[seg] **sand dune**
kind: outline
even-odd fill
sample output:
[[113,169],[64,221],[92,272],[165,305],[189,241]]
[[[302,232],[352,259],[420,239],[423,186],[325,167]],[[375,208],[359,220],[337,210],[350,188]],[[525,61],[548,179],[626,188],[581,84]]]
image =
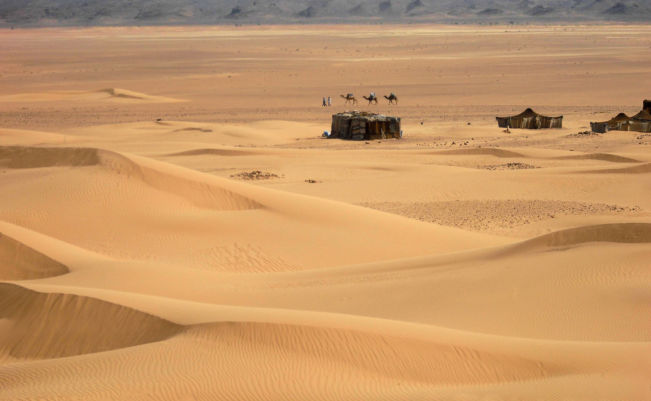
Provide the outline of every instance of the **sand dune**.
[[643,163],[645,164],[640,164],[636,166],[627,167],[621,168],[610,169],[606,169],[594,170],[588,172],[590,173],[605,174],[642,174],[651,173],[651,163]]
[[[647,283],[644,278],[651,232],[649,223],[613,224],[563,230],[521,242],[426,224],[336,202],[240,183],[137,156],[96,148],[2,147],[3,188],[21,204],[3,200],[0,229],[4,233],[2,255],[20,255],[25,269],[41,269],[38,276],[13,273],[3,279],[32,281],[1,285],[0,398],[69,398],[177,399],[185,396],[228,399],[290,397],[298,395],[316,399],[393,398],[406,400],[426,394],[445,397],[461,389],[475,399],[491,385],[497,398],[516,394],[525,399],[533,390],[555,393],[565,378],[578,375],[591,390],[569,393],[586,399],[610,393],[638,399],[648,393],[642,386],[649,329],[648,322],[630,318],[650,312],[643,296]],[[201,249],[213,249],[215,237],[223,244],[212,260],[202,255]],[[229,254],[224,239],[252,244]],[[296,385],[286,386],[279,376],[297,378]],[[323,252],[322,240],[338,252]],[[246,261],[264,249],[257,262]],[[392,246],[377,248],[386,238]],[[38,210],[33,218],[23,210]],[[78,218],[64,211],[73,207]],[[137,388],[150,388],[143,396]],[[121,230],[116,238],[112,224]],[[181,229],[185,238],[172,234]]]
[[625,223],[623,224],[612,224],[581,227],[556,232],[526,241],[523,245],[524,247],[534,246],[559,247],[579,244],[589,242],[607,242],[630,243],[647,243],[651,242],[651,224],[641,223]]
[[[57,344],[59,350],[77,353],[92,352],[83,356],[54,360],[35,360],[5,365],[10,368],[0,377],[4,397],[68,397],[103,398],[109,388],[121,398],[155,397],[165,399],[201,394],[207,397],[217,394],[228,399],[303,395],[323,400],[361,397],[380,398],[389,394],[398,399],[408,399],[425,392],[442,396],[463,387],[465,394],[478,394],[492,383],[496,397],[526,393],[527,383],[537,383],[534,388],[551,390],[558,379],[579,374],[590,384],[577,399],[585,399],[609,392],[612,386],[625,385],[626,390],[617,392],[632,397],[644,396],[645,390],[635,381],[623,377],[642,379],[643,375],[633,371],[649,366],[643,355],[649,349],[644,343],[584,343],[531,340],[491,336],[426,326],[349,316],[301,314],[279,311],[238,313],[239,319],[254,319],[250,321],[204,323],[181,328],[116,305],[80,298],[75,309],[65,308],[61,310],[74,323],[66,329],[67,336]],[[86,318],[86,311],[97,310],[120,318],[123,335],[117,336],[110,331],[99,333],[76,321]],[[65,296],[56,294],[42,295],[12,285],[8,292],[22,296],[48,299]],[[279,375],[303,378],[290,387],[284,385]],[[116,337],[144,343],[138,346],[124,347],[127,343],[116,343]],[[20,302],[21,316],[37,302]],[[23,351],[41,349],[36,343],[23,342]],[[605,368],[616,374],[604,379],[598,372]],[[85,342],[71,342],[77,333],[84,333]],[[152,388],[141,396],[133,386]],[[113,347],[111,352],[93,353],[102,347]],[[112,366],[132,366],[128,369],[106,370]],[[158,339],[146,336],[155,327]],[[34,353],[30,357],[47,358],[52,356]],[[96,375],[102,375],[102,386],[97,385]],[[230,377],[230,380],[214,380],[215,377]],[[193,307],[188,306],[185,313],[191,314]],[[74,380],[74,394],[69,388]]]
[[[135,123],[102,125],[72,129],[67,131],[73,135],[91,139],[97,144],[98,139],[102,146],[111,142],[112,146],[139,141],[143,141],[150,147],[150,151],[161,144],[164,149],[170,149],[167,143],[173,142],[188,148],[188,150],[199,149],[208,149],[220,146],[242,150],[246,147],[270,146],[291,143],[295,143],[300,139],[314,139],[315,133],[320,134],[322,125],[315,123],[306,123],[280,120],[262,121],[244,124],[222,123],[207,123],[165,120],[155,121],[140,121]],[[110,131],[112,135],[105,135]],[[171,150],[179,150],[173,147]]]
[[[299,394],[318,399],[322,386],[337,380],[337,398],[357,397],[410,399],[416,394],[449,395],[447,388],[462,388],[475,395],[486,385],[496,386],[496,395],[527,394],[533,381],[550,392],[567,375],[582,375],[593,390],[592,397],[624,384],[633,398],[645,394],[631,361],[645,353],[649,324],[633,317],[650,312],[643,296],[646,286],[644,268],[651,236],[648,222],[585,225],[519,241],[426,224],[342,203],[237,182],[132,154],[91,147],[7,146],[0,148],[3,189],[9,194],[0,213],[4,259],[20,260],[21,270],[12,269],[3,279],[32,281],[3,285],[3,322],[0,326],[3,397],[72,397],[69,382],[74,379],[78,396],[102,398],[109,394],[87,372],[98,372],[114,390],[134,398],[134,387],[157,383],[156,398],[173,399],[188,393],[250,398]],[[362,160],[343,164],[360,172],[412,174],[418,169],[380,160],[372,164]],[[290,389],[271,379],[277,371],[300,379],[307,370],[321,378]],[[189,148],[186,157],[211,156],[222,148]],[[279,157],[280,153],[244,148],[254,157]],[[127,377],[112,366],[133,365],[136,373]],[[237,381],[215,381],[213,377],[227,377],[238,371]],[[606,381],[597,373],[618,366]],[[265,377],[255,388],[248,385],[255,376]],[[108,329],[99,323],[109,320],[120,323]]]
[[[506,355],[491,355],[486,351],[434,342],[363,332],[364,322],[357,329],[333,328],[276,323],[236,322],[223,322],[182,327],[158,318],[124,307],[90,298],[52,293],[42,294],[11,284],[1,284],[0,289],[3,295],[2,315],[13,323],[13,328],[20,336],[2,339],[3,350],[15,357],[38,359],[78,355],[119,349],[161,340],[179,335],[178,341],[201,341],[219,343],[234,343],[247,344],[260,349],[275,347],[283,354],[295,354],[308,359],[331,359],[346,366],[351,370],[372,371],[389,379],[431,383],[442,382],[453,383],[457,381],[475,383],[520,379],[546,375],[537,362],[529,361],[529,369],[521,369],[527,362],[526,358],[510,357]],[[108,319],[120,321],[120,327],[103,327],[100,323]],[[341,352],[339,347],[344,343],[349,351]],[[40,334],[49,333],[48,337],[33,336],[33,332]],[[40,321],[41,328],[32,327],[34,321]],[[30,341],[21,341],[19,337],[27,337]],[[389,343],[388,347],[379,347],[381,343]],[[467,364],[474,365],[468,373]],[[49,314],[42,314],[45,308]],[[511,363],[515,369],[508,369]],[[59,325],[63,321],[70,324]]]
[[614,154],[602,153],[594,153],[590,154],[577,155],[567,156],[562,156],[557,159],[564,160],[595,160],[606,161],[616,163],[639,163],[640,161],[638,160]]
[[[82,148],[3,148],[4,162],[7,166],[25,167],[50,165],[47,188],[40,198],[31,197],[28,203],[31,209],[40,211],[35,215],[24,211],[25,203],[8,203],[0,215],[5,220],[107,255],[122,257],[126,255],[144,260],[160,260],[162,255],[178,254],[172,259],[203,269],[249,271],[294,270],[315,265],[309,252],[321,252],[323,242],[356,252],[347,254],[324,254],[315,266],[326,266],[353,256],[350,260],[359,262],[405,256],[414,252],[422,254],[456,250],[504,242],[500,238],[418,223],[402,218],[335,202],[282,193],[204,174],[136,156],[127,156],[110,151]],[[43,190],[38,179],[27,183],[13,182],[5,189],[17,199]],[[403,228],[406,233],[391,240],[401,246],[397,248],[379,249],[373,244],[386,236],[379,229]],[[192,235],[181,238],[174,232],[187,224],[180,215],[193,222]],[[266,222],[259,230],[244,230],[239,226],[245,222]],[[129,244],[142,234],[146,239],[136,251]],[[351,241],[354,237],[367,238],[362,244]],[[98,206],[103,210],[101,217],[93,215]],[[63,169],[59,166],[79,164],[74,169]],[[180,256],[175,248],[182,244],[185,249]],[[92,228],[92,232],[79,232],[80,227]],[[112,216],[108,224],[99,224],[108,216]],[[68,215],[72,204],[76,211],[75,215]],[[32,171],[29,175],[40,176],[42,171]],[[302,244],[303,249],[295,250],[295,244]],[[146,233],[159,231],[155,236]],[[116,237],[116,230],[123,233]]]
[[0,147],[0,165],[10,168],[28,168],[74,166],[100,166],[111,171],[112,173],[136,178],[156,189],[173,193],[186,199],[199,206],[220,210],[234,210],[254,208],[260,207],[255,202],[217,186],[206,185],[183,176],[168,174],[155,169],[149,168],[117,153],[89,148],[43,148],[21,147]]
[[459,149],[437,152],[437,154],[448,155],[489,155],[501,158],[522,157],[525,156],[520,153],[504,149],[490,148],[471,148],[467,149]]
[[60,294],[40,294],[12,284],[0,284],[0,317],[10,320],[11,328],[1,333],[0,352],[5,352],[13,357],[30,359],[35,358],[56,358],[128,347],[164,339],[179,331],[178,326],[155,317],[130,309],[89,298]]
[[201,156],[205,155],[224,156],[249,156],[254,155],[257,153],[248,150],[228,149],[222,149],[207,148],[203,149],[196,149],[179,152],[168,154],[165,156]]
[[67,267],[43,254],[8,236],[0,233],[0,280],[18,280],[35,279],[64,274],[68,272]]

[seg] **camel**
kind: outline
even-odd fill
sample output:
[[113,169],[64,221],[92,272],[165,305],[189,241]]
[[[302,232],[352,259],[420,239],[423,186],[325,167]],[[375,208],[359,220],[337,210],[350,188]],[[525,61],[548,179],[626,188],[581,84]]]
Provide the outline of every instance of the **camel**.
[[390,95],[388,96],[385,95],[384,98],[386,98],[389,102],[389,104],[391,104],[395,102],[396,106],[398,103],[398,98],[394,93],[390,93]]
[[373,93],[371,93],[369,97],[363,96],[362,97],[366,100],[368,101],[369,105],[373,102],[376,104],[378,103],[378,100],[375,94]]
[[346,96],[342,95],[339,95],[346,100],[345,104],[347,104],[351,101],[353,105],[357,104],[357,100],[352,93],[348,93]]

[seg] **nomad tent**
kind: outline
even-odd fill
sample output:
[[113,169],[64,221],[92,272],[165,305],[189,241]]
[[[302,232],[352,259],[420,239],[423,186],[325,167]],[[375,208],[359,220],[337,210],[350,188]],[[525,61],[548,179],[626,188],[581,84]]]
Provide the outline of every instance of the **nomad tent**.
[[504,128],[521,128],[530,129],[553,128],[562,128],[562,122],[563,116],[553,117],[544,116],[537,113],[528,107],[525,111],[517,115],[508,117],[496,117],[499,127]]
[[644,100],[643,103],[643,110],[645,110],[651,113],[651,100]]
[[[591,122],[591,128],[593,132],[602,133],[610,131],[626,131],[647,132],[651,132],[651,111],[644,109],[632,117],[630,117],[623,113],[621,113],[609,120],[604,122]],[[645,100],[643,104],[645,106],[649,106],[649,101]]]
[[401,138],[400,117],[393,117],[372,113],[352,111],[332,115],[331,138],[337,138],[359,140],[394,138]]
[[593,132],[602,133],[607,132],[611,130],[629,130],[625,128],[631,118],[624,113],[619,113],[618,115],[607,121],[603,122],[591,122],[591,128]]

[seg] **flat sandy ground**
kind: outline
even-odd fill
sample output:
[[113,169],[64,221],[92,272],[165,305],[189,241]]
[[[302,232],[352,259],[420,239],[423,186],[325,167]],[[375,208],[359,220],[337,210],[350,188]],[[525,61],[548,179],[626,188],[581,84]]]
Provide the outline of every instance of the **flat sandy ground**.
[[[651,26],[518,27],[339,26],[45,29],[0,31],[0,281],[0,400],[599,400],[651,400],[651,135],[632,132],[585,134],[590,121],[606,119],[621,111],[635,115],[651,92]],[[352,108],[338,96],[352,91],[361,100],[355,108],[402,116],[404,138],[354,143],[321,137],[333,113]],[[564,129],[504,132],[493,117],[517,113],[529,106],[546,115],[564,115]],[[367,105],[360,95],[397,93],[399,105]],[[332,107],[321,107],[322,96],[333,96]]]

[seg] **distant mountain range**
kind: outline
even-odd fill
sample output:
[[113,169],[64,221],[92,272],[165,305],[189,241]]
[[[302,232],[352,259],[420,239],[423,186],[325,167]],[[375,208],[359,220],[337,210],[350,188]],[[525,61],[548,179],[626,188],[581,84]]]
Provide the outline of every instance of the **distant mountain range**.
[[435,0],[0,0],[0,26],[114,25],[220,24],[334,23],[417,22],[460,23],[528,23],[606,21],[651,22],[651,0]]

